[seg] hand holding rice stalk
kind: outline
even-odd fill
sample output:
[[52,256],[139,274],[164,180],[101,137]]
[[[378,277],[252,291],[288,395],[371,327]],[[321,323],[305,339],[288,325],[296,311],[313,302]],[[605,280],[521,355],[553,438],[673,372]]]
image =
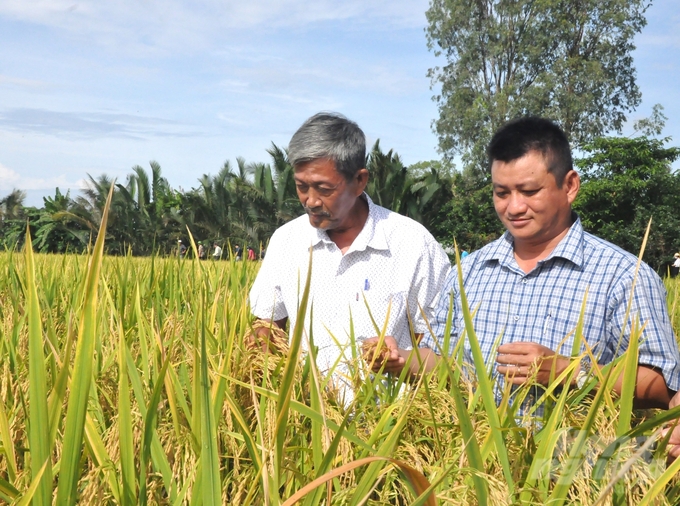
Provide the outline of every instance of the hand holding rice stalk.
[[400,374],[405,365],[406,361],[405,357],[401,355],[397,342],[393,336],[381,336],[367,339],[362,342],[362,356],[369,368],[374,372],[382,372],[396,375]]
[[364,340],[361,345],[362,357],[367,364],[371,365],[375,364],[375,366],[379,367],[389,359],[390,355],[390,351],[385,342],[376,339],[374,340]]
[[289,350],[288,336],[284,330],[279,327],[276,323],[266,320],[256,319],[250,326],[249,332],[244,337],[244,342],[249,349],[259,349],[265,352],[282,355],[286,355]]

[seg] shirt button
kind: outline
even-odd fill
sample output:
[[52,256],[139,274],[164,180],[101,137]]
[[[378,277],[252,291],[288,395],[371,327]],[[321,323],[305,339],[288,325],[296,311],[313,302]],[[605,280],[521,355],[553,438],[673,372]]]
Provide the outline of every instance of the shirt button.
[[518,321],[519,320],[519,316],[517,315],[515,315],[514,318],[515,321]]
[[522,283],[526,284],[527,283],[527,279],[525,278],[523,278]]

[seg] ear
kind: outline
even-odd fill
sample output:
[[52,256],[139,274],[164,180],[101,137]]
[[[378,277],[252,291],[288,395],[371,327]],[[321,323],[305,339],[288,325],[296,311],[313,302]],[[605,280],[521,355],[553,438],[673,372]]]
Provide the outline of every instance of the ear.
[[367,185],[369,178],[369,171],[365,168],[361,168],[363,169],[358,170],[354,176],[354,180],[357,186],[357,196],[364,192],[365,188]]
[[565,176],[563,183],[563,187],[566,191],[569,204],[571,205],[574,201],[579,191],[580,187],[580,177],[576,171],[572,169]]

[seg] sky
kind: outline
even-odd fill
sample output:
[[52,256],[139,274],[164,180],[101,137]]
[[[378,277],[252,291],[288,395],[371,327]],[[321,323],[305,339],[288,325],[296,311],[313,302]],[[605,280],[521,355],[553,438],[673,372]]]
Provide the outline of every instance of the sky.
[[[379,139],[383,150],[394,149],[406,164],[439,158],[436,137],[430,127],[437,114],[427,69],[445,63],[428,50],[425,35],[427,0],[162,0],[118,0],[114,2],[63,0],[0,0],[0,199],[16,188],[27,191],[26,204],[41,207],[43,196],[54,195],[56,187],[75,196],[88,178],[106,174],[123,182],[136,164],[150,171],[149,161],[156,160],[172,187],[189,191],[203,174],[216,174],[227,160],[234,167],[239,156],[250,162],[268,162],[271,143],[283,147],[306,118],[319,111],[338,111],[357,122],[366,134],[369,145]],[[680,15],[676,0],[655,0],[647,13],[648,25],[636,38],[635,64],[643,100],[623,133],[630,134],[632,121],[649,116],[653,105],[660,102],[668,119],[664,133],[680,144]]]

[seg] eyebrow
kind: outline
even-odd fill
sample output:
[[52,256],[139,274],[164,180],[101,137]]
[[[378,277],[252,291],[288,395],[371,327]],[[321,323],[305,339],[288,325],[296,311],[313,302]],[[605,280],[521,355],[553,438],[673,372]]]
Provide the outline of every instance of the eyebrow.
[[339,184],[335,184],[335,186],[333,183],[329,181],[317,181],[307,182],[294,177],[294,182],[297,184],[301,184],[309,186],[318,186],[325,185],[334,188],[335,188],[340,185]]
[[[536,189],[541,187],[543,186],[539,184],[536,188],[532,183],[527,182],[525,183],[520,183],[515,186],[519,189],[522,189],[528,187],[526,186]],[[502,184],[498,183],[492,183],[493,188],[509,188],[509,186],[507,185]]]

